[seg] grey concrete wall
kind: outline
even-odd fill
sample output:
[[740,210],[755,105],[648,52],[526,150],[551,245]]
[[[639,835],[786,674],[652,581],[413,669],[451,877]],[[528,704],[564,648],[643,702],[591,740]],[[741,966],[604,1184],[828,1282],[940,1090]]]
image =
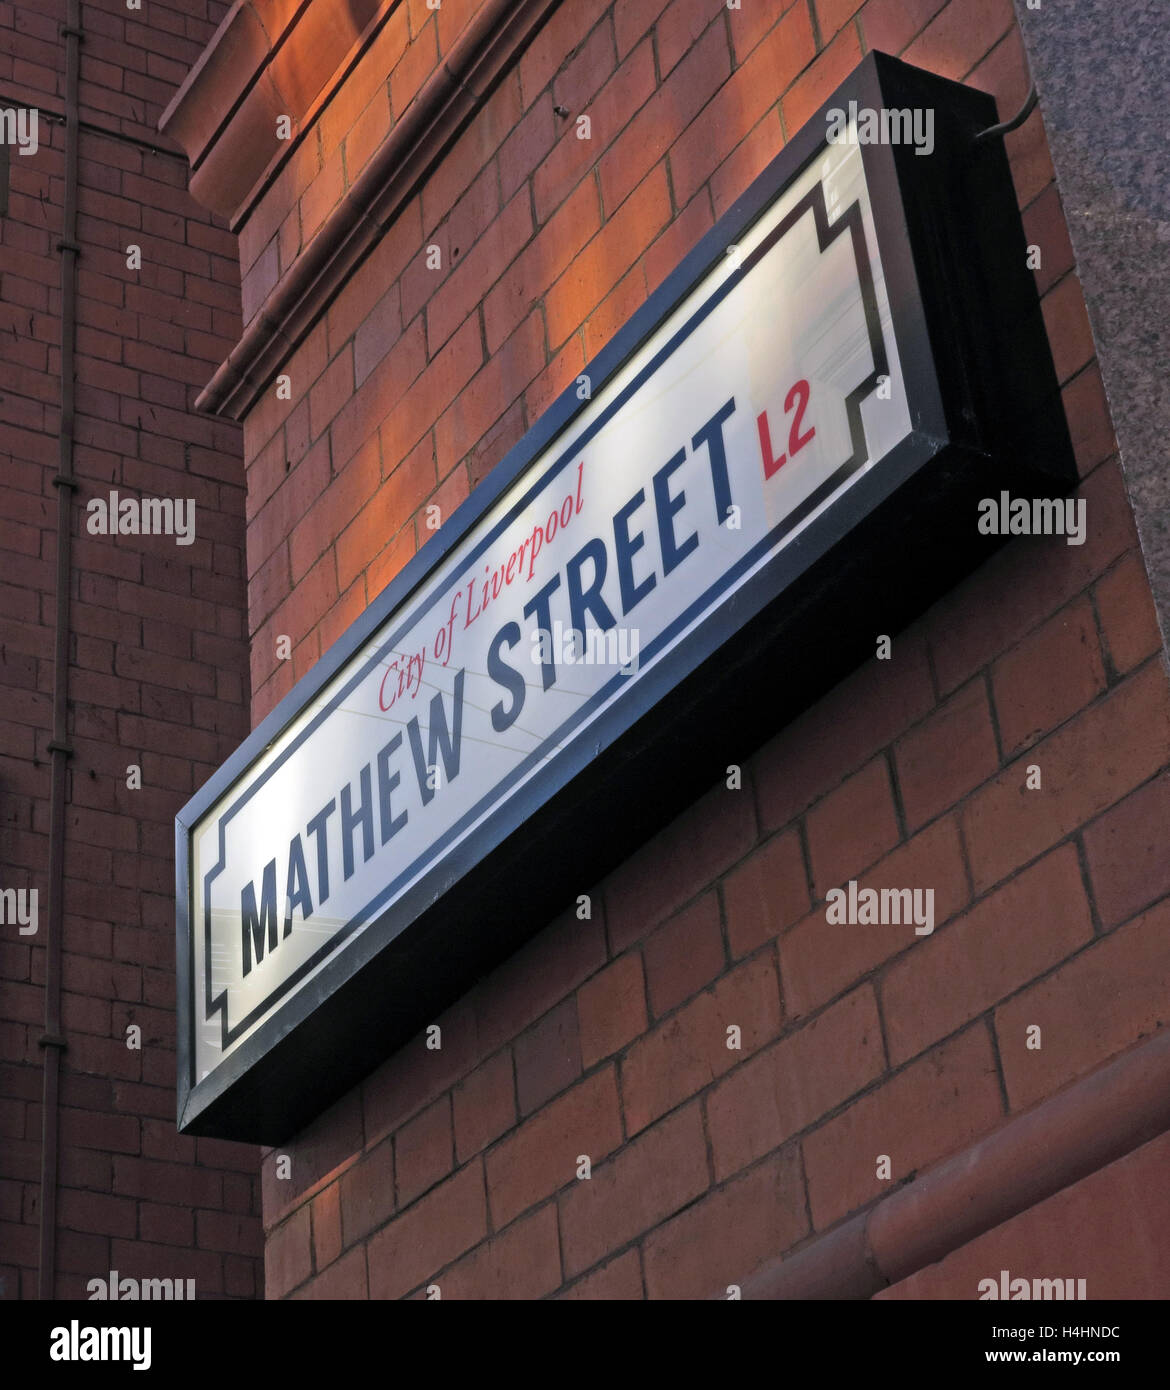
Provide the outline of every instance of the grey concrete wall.
[[1126,477],[1165,644],[1170,636],[1170,139],[1166,120],[1170,93],[1170,0],[1030,0],[1015,0],[1076,256]]

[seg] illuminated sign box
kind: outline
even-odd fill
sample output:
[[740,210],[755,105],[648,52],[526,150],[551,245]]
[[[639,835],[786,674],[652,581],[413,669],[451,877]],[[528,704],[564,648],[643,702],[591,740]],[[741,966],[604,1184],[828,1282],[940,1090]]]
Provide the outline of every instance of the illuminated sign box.
[[872,54],[530,432],[177,817],[180,1129],[276,1144],[321,1111],[686,804],[977,563],[991,542],[978,531],[978,501],[1008,488],[1015,496],[1053,495],[1075,481],[1069,443],[1003,147],[972,138],[998,118],[990,97]]

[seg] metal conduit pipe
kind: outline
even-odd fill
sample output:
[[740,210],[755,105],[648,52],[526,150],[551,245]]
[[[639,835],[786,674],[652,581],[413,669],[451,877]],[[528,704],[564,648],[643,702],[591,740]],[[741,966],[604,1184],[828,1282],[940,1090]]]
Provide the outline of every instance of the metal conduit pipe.
[[72,494],[78,486],[73,471],[74,391],[77,260],[80,250],[76,240],[79,124],[78,115],[78,76],[82,36],[80,0],[68,0],[65,25],[60,29],[65,45],[65,180],[61,232],[57,245],[61,255],[61,293],[60,408],[58,470],[53,482],[58,491],[52,736],[48,746],[51,758],[50,833],[45,984],[45,1027],[39,1042],[44,1054],[43,1081],[38,1298],[53,1299],[56,1279],[56,1231],[60,1061],[65,1046],[60,1017],[67,761],[73,752],[68,740],[68,680],[70,625]]

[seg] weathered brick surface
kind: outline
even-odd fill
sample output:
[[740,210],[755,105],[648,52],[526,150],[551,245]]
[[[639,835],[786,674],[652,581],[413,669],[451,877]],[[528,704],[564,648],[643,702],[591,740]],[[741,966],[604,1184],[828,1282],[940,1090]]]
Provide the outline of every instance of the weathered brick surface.
[[710,1091],[707,1102],[707,1117],[716,1177],[719,1181],[775,1149],[881,1074],[885,1062],[875,998],[869,986],[863,986],[735,1071]]
[[639,1301],[645,1298],[639,1251],[635,1246],[571,1284],[559,1297],[571,1300],[598,1300]]
[[775,1037],[779,1031],[781,1012],[774,964],[769,955],[759,955],[733,969],[713,987],[665,1019],[630,1047],[621,1066],[627,1131],[635,1133],[694,1094]]
[[423,1283],[430,1283],[443,1266],[481,1241],[487,1233],[484,1181],[481,1163],[474,1160],[409,1208],[397,1220],[382,1228],[369,1242],[370,1296],[376,1299],[398,1298]]
[[516,1118],[515,1086],[511,1051],[505,1049],[488,1060],[455,1088],[453,1097],[456,1155],[460,1162],[482,1149],[512,1126]]
[[643,1245],[647,1296],[653,1299],[699,1299],[725,1293],[733,1284],[738,1285],[762,1263],[789,1249],[809,1229],[803,1200],[801,1167],[795,1148],[788,1147],[714,1191],[653,1232]]
[[620,957],[581,986],[577,999],[583,1065],[587,1067],[618,1050],[645,1030],[647,1019],[644,972],[640,956],[632,952]]
[[570,1277],[589,1268],[639,1234],[657,1225],[706,1190],[710,1182],[700,1106],[693,1103],[652,1128],[606,1163],[599,1164],[588,1180],[577,1181],[560,1203],[560,1219],[565,1269]]
[[612,1068],[605,1068],[552,1102],[528,1122],[503,1140],[488,1156],[486,1171],[494,1225],[500,1228],[528,1206],[573,1182],[582,1154],[596,1165],[622,1143],[616,1076]]
[[[1091,943],[1063,968],[1036,982],[995,1011],[995,1031],[1012,1109],[1021,1109],[1165,1025],[1167,983],[1170,978],[1170,905],[1165,900],[1101,940]],[[1028,1028],[1039,1026],[1039,1047],[1029,1045]]]
[[[889,1186],[986,1133],[1002,1117],[1003,1107],[991,1038],[986,1024],[981,1021],[878,1085],[805,1138],[802,1146],[814,1229],[825,1230],[850,1211],[867,1203]],[[890,1158],[890,1180],[878,1178],[878,1160],[883,1154]]]
[[891,1063],[898,1065],[959,1028],[1028,981],[1071,956],[1092,938],[1092,922],[1074,846],[1064,845],[983,899],[977,906],[939,930],[917,948],[904,953],[883,975],[881,993]]
[[713,980],[724,969],[725,959],[718,900],[714,893],[707,893],[658,930],[646,943],[643,952],[647,976],[649,997],[654,1015],[660,1018]]
[[557,1289],[562,1282],[562,1275],[556,1212],[552,1205],[547,1205],[513,1223],[500,1235],[491,1237],[445,1270],[435,1281],[444,1299],[538,1299]]
[[[175,1130],[173,854],[174,814],[248,732],[248,657],[245,634],[245,472],[239,427],[194,413],[194,397],[240,334],[240,300],[235,238],[188,196],[186,160],[157,130],[157,120],[227,9],[216,0],[162,0],[147,7],[84,6],[80,75],[76,394],[69,710],[61,1009],[68,1048],[62,1056],[56,1293],[86,1298],[86,1281],[115,1269],[145,1277],[195,1279],[197,1297],[256,1297],[264,1284],[257,1150],[181,1137]],[[40,930],[0,950],[1,1113],[6,1181],[18,1170],[25,1199],[5,1214],[5,1297],[35,1296],[38,1257],[40,1109],[48,882],[51,713],[60,383],[60,232],[64,183],[62,6],[19,2],[0,7],[0,77],[5,103],[37,107],[39,151],[10,160],[8,212],[0,221],[0,493],[0,886],[38,890]],[[113,490],[122,496],[194,499],[195,538],[89,534],[85,504]],[[131,1025],[142,1028],[141,1051],[126,1047]],[[127,787],[129,766],[141,768],[141,790]],[[141,268],[127,266],[130,245],[141,247]]]

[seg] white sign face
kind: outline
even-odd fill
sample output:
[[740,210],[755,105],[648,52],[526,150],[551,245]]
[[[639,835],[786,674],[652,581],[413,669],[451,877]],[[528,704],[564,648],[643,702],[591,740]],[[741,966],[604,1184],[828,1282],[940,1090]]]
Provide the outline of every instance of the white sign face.
[[587,400],[571,422],[192,830],[190,880],[196,1022],[194,1081],[202,1080],[316,973],[544,767],[688,634],[912,431],[860,153],[851,141],[826,147],[618,372]]

